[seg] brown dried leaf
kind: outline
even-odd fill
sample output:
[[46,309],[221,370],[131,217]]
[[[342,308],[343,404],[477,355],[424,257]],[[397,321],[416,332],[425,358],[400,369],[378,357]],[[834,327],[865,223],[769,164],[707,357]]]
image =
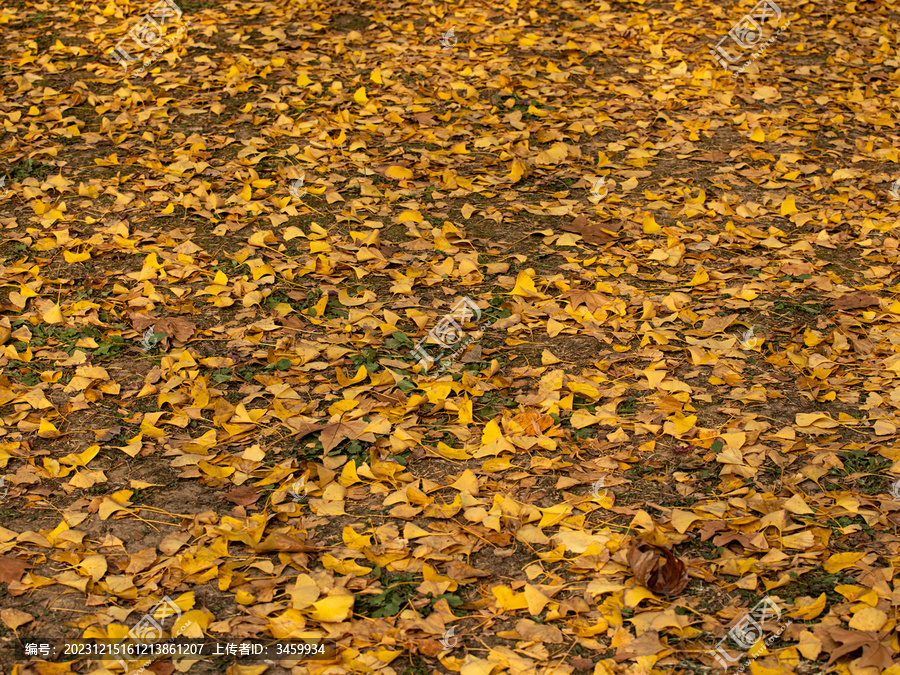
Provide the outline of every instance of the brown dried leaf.
[[183,343],[186,342],[192,338],[196,329],[196,325],[192,322],[179,317],[167,317],[157,321],[154,327],[154,332],[161,332]]
[[579,306],[584,305],[591,313],[595,312],[605,304],[610,302],[610,298],[600,293],[581,289],[566,291],[560,296],[570,300],[574,309],[578,309]]
[[622,226],[621,222],[613,224],[606,224],[602,225],[594,223],[590,223],[583,214],[580,214],[569,223],[564,222],[560,227],[563,231],[576,233],[581,235],[586,243],[598,245],[614,240],[610,233],[618,232]]
[[693,157],[694,161],[711,162],[717,164],[721,164],[729,161],[730,157],[729,155],[723,152],[717,150]]
[[129,315],[134,329],[142,333],[147,328],[155,324],[159,320],[156,318],[142,313],[134,312]]
[[581,657],[570,657],[569,662],[572,666],[578,669],[590,670],[593,671],[594,667],[594,662],[592,659]]
[[889,630],[878,633],[870,631],[850,631],[835,627],[831,627],[824,633],[838,645],[832,651],[828,666],[843,656],[852,653],[859,649],[862,649],[862,658],[859,663],[859,667],[863,668],[871,666],[877,668],[881,673],[893,664],[893,653],[889,643]]
[[157,558],[156,549],[150,548],[139,551],[132,555],[125,571],[128,574],[137,574],[148,568],[155,563]]
[[815,271],[813,266],[809,263],[805,262],[798,262],[790,261],[792,262],[787,262],[781,265],[780,270],[782,273],[795,276],[799,276],[803,274],[808,274],[812,275]]
[[0,557],[0,583],[8,583],[18,581],[22,576],[26,570],[33,566],[28,563],[18,558],[5,557]]
[[664,644],[659,640],[659,632],[651,630],[643,633],[636,639],[627,645],[620,646],[614,658],[618,662],[626,660],[658,654],[666,648]]
[[[633,571],[636,579],[643,585],[655,593],[668,596],[674,596],[680,594],[686,587],[689,580],[685,564],[674,556],[668,549],[634,540],[627,554],[627,560]],[[659,552],[665,556],[665,562],[661,562],[659,558]]]
[[562,632],[556,627],[551,625],[539,624],[534,621],[527,619],[520,619],[516,624],[516,632],[524,639],[550,644],[560,644],[564,642]]
[[363,421],[354,421],[352,422],[338,422],[327,425],[322,429],[319,439],[322,444],[324,454],[326,454],[343,441],[349,438],[355,438],[362,432],[366,425]]
[[283,533],[271,533],[264,541],[252,547],[258,552],[297,552],[312,553],[320,550],[319,547],[313,546],[308,544],[304,541]]
[[855,293],[844,295],[833,302],[832,306],[836,309],[842,310],[862,308],[879,305],[879,298],[870,293],[860,291]]
[[259,499],[260,495],[257,489],[251,486],[245,485],[237,487],[225,494],[226,499],[241,506],[247,506],[255,503]]
[[477,578],[490,577],[490,573],[470,566],[460,561],[454,561],[447,564],[446,573],[449,578],[462,583],[473,583]]

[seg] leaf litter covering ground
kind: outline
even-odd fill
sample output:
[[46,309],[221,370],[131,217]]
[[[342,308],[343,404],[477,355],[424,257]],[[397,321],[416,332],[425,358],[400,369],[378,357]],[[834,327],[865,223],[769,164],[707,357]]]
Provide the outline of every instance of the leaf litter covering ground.
[[[440,4],[181,3],[190,28],[140,76],[130,78],[105,54],[152,5],[57,5],[18,2],[0,8],[5,56],[0,144],[8,175],[2,205],[1,463],[6,490],[0,537],[3,639],[122,636],[164,595],[177,601],[185,634],[225,638],[322,636],[339,643],[338,661],[242,665],[221,661],[156,662],[151,672],[643,673],[706,672],[719,667],[709,650],[750,658],[726,635],[766,595],[780,610],[752,651],[751,673],[896,673],[900,501],[890,491],[900,472],[896,202],[886,194],[898,173],[896,85],[898,13],[892,3],[826,3],[783,8],[791,27],[745,73],[732,80],[706,52],[752,5],[632,3],[473,3],[451,10]],[[460,357],[424,373],[409,350],[466,295],[479,305],[484,333]],[[1,670],[15,673],[122,672],[117,662],[16,663],[7,649]],[[444,49],[440,36],[452,26],[459,43]],[[606,196],[590,196],[597,177],[605,177]]]

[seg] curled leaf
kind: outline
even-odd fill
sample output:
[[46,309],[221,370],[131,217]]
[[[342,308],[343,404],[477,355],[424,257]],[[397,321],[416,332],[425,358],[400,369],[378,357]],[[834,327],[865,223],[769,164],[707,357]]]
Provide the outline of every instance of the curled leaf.
[[[668,549],[634,540],[627,554],[627,560],[637,580],[656,594],[671,596],[677,595],[684,591],[689,580],[685,564],[676,558]],[[659,559],[660,552],[665,558],[664,562]]]

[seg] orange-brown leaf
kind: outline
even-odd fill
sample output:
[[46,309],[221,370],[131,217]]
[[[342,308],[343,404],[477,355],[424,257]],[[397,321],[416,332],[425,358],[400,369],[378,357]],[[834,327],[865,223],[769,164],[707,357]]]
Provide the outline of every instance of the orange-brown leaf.
[[[627,559],[637,580],[643,585],[655,593],[668,596],[674,596],[683,592],[687,585],[689,580],[685,564],[674,556],[668,549],[638,541],[633,541],[627,555]],[[659,557],[660,552],[666,560],[662,562]]]

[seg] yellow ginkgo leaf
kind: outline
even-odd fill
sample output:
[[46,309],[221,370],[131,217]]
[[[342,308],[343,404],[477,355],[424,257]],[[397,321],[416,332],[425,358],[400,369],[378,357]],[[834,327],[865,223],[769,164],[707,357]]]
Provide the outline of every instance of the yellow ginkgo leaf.
[[107,568],[107,562],[105,557],[101,555],[86,556],[77,566],[77,569],[83,574],[90,577],[95,582],[99,580],[106,574]]
[[795,200],[793,195],[786,197],[782,203],[780,208],[780,212],[782,216],[787,216],[792,215],[798,213],[798,210],[795,205]]
[[529,297],[539,297],[533,278],[527,274],[524,270],[520,270],[514,288],[510,294],[528,298]]
[[20,626],[32,621],[34,616],[26,612],[12,608],[6,608],[0,611],[0,619],[10,630],[15,630]]
[[354,595],[347,595],[332,595],[315,602],[310,616],[313,620],[331,623],[343,622],[349,618],[354,602]]
[[398,222],[402,223],[405,222],[417,222],[415,223],[423,222],[424,218],[418,211],[410,210],[402,211],[397,218]]
[[842,552],[831,556],[823,565],[823,569],[829,574],[835,574],[841,570],[853,567],[866,555],[862,552]]
[[65,250],[63,253],[64,258],[67,263],[83,262],[87,260],[91,259],[91,255],[89,251],[84,251],[80,253],[68,250]]
[[177,635],[189,638],[203,638],[214,616],[209,610],[203,608],[201,609],[195,609],[185,612],[175,620],[171,630],[172,635]]
[[61,323],[65,320],[63,316],[59,305],[54,303],[46,303],[41,306],[41,311],[43,319],[45,322],[50,324]]
[[882,629],[888,619],[888,615],[883,611],[874,607],[863,607],[852,616],[848,623],[849,627],[854,630],[876,632]]
[[708,274],[702,266],[698,266],[692,279],[688,284],[688,286],[696,286],[708,283],[710,279]]
[[507,177],[511,184],[517,183],[526,173],[526,166],[520,159],[514,159],[511,165],[510,172]]
[[401,166],[393,165],[388,168],[385,172],[386,177],[399,181],[412,179],[413,175],[412,170]]

